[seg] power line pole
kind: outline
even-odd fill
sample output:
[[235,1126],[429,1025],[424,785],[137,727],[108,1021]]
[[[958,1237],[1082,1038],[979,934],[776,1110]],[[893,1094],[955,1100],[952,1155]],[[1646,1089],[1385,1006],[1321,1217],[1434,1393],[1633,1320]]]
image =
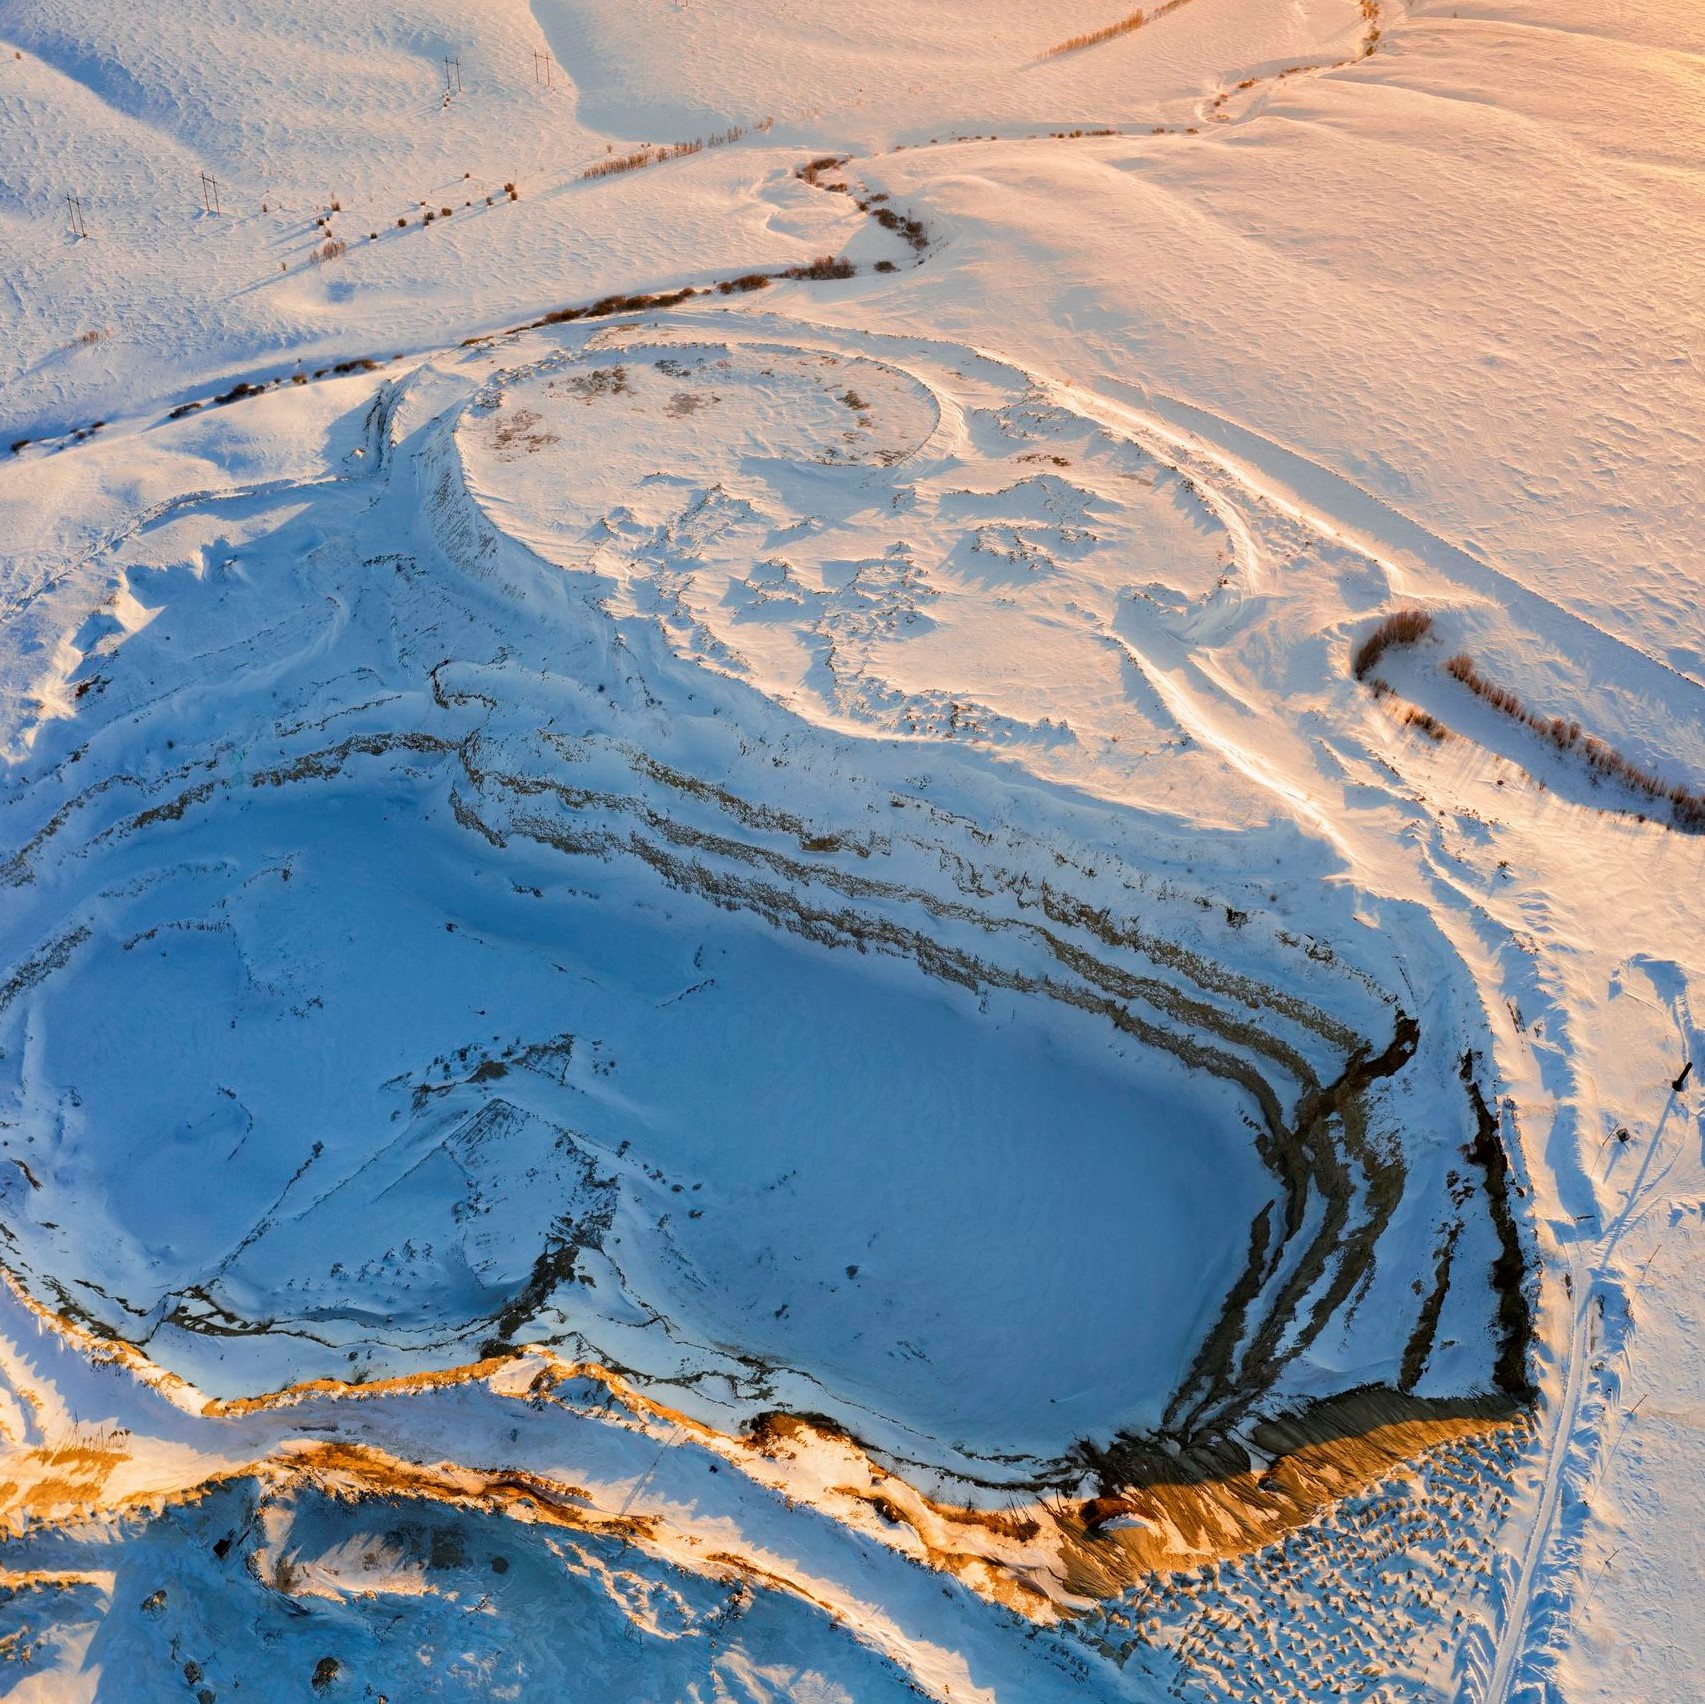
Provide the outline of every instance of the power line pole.
[[444,56],[443,61],[446,97],[460,93],[462,89],[460,74],[459,57]]
[[87,238],[88,234],[79,195],[68,193],[66,197],[71,231],[73,236],[80,239]]
[[535,49],[533,53],[535,76],[535,84],[542,83],[549,89],[554,86],[552,81],[553,61],[549,52]]
[[200,177],[205,211],[219,217],[221,211],[218,196],[218,187],[216,178],[202,170]]

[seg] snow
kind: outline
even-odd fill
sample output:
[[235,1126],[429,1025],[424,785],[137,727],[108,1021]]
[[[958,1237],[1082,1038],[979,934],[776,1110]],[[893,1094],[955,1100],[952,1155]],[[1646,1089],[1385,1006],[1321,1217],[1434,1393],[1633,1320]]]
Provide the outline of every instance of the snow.
[[[1705,786],[1705,639],[1695,581],[1704,280],[1699,10],[1674,0],[1416,5],[1196,0],[1077,53],[1047,50],[1123,15],[1073,4],[806,9],[787,0],[111,6],[7,0],[0,7],[0,415],[0,1053],[0,1652],[8,1697],[621,1696],[711,1699],[1691,1700],[1698,1663],[1699,1235],[1705,1180],[1693,999],[1701,841],[1654,801],[1477,697],[1442,667],[1452,654],[1670,784]],[[1433,625],[1357,682],[1351,648],[1400,607]],[[647,144],[702,149],[604,177],[585,171]],[[855,263],[844,279],[782,276],[828,254]]]

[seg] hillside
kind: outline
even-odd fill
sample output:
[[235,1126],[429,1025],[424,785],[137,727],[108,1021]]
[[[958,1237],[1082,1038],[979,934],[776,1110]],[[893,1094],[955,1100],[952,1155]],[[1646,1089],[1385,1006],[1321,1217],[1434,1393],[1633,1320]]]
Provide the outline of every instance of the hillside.
[[1064,3],[813,11],[789,0],[183,5],[0,0],[0,1570],[0,1693],[26,1701],[255,1697],[1656,1701],[1693,1697],[1704,1138],[1691,1003],[1705,806],[1705,631],[1694,571],[1705,310],[1705,28],[1679,0],[1452,7],[1192,0],[1134,14]]

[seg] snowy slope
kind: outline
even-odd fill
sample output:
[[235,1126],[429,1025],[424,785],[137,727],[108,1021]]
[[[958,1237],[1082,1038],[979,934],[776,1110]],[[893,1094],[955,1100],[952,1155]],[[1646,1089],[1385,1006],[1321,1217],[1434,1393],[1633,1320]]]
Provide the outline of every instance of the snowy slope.
[[[1693,1057],[1705,669],[1697,594],[1702,57],[1697,10],[1664,1],[1442,8],[1197,0],[1069,52],[1117,9],[670,4],[129,6],[0,4],[0,607],[0,1188],[5,1690],[21,1698],[314,1695],[1488,1700],[1692,1697],[1700,1135]],[[1394,609],[1429,618],[1357,676],[1353,650]],[[780,276],[842,254],[852,276]]]

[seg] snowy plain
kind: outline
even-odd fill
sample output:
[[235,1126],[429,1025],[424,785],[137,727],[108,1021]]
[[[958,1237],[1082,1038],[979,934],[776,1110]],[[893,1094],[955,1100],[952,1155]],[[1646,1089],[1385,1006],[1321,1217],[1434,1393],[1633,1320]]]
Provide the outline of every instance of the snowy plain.
[[[1066,2],[813,10],[787,0],[415,0],[383,6],[0,0],[0,1501],[0,1693],[25,1700],[282,1697],[1684,1700],[1697,1698],[1705,1123],[1692,1077],[1701,853],[1684,801],[1705,786],[1705,625],[1697,590],[1705,290],[1705,20],[1683,0],[1416,5],[1196,0],[1068,52],[1122,14]],[[1431,623],[1358,675],[1355,648],[1396,609]]]

